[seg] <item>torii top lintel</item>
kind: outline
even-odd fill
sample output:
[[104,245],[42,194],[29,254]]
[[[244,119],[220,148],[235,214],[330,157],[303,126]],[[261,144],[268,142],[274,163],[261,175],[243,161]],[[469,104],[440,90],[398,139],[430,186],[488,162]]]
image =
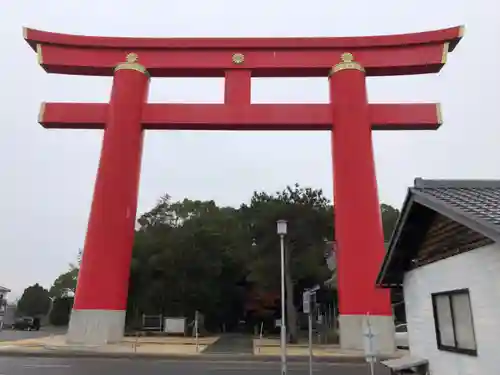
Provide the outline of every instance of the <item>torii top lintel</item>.
[[463,36],[463,26],[425,32],[394,35],[350,37],[292,38],[138,38],[83,36],[54,33],[24,28],[24,38],[38,54],[39,62],[48,73],[82,75],[111,76],[117,63],[123,60],[126,53],[137,53],[140,57],[140,61],[153,77],[224,77],[226,70],[239,69],[250,70],[253,77],[326,77],[330,69],[339,59],[340,54],[347,52],[354,54],[357,61],[363,65],[368,75],[379,76],[421,74],[438,72],[446,62],[447,53],[453,50]]

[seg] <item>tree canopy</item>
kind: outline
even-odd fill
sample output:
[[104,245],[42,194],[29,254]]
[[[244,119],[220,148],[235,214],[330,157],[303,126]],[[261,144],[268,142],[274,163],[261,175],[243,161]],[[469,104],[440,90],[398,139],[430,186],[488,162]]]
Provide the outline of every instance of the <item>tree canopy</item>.
[[49,291],[50,296],[56,298],[65,296],[70,292],[74,293],[76,290],[76,286],[79,269],[78,267],[74,266],[64,273],[59,276],[54,282],[52,286]]
[[[270,319],[279,317],[280,265],[280,252],[279,237],[276,232],[276,221],[282,219],[287,220],[288,232],[286,238],[286,298],[288,319],[293,337],[303,289],[323,282],[332,276],[326,265],[327,242],[334,239],[334,209],[321,190],[302,187],[297,184],[275,193],[254,192],[250,200],[236,208],[219,206],[213,201],[205,201],[186,199],[174,202],[168,194],[160,198],[154,208],[139,217],[132,257],[127,319],[130,325],[140,321],[141,314],[162,314],[166,316],[185,316],[191,319],[197,310],[204,314],[207,329],[218,330],[223,325],[229,329],[242,320],[259,321],[265,316]],[[64,289],[75,290],[78,267],[74,266],[56,279],[50,291],[53,296],[59,297]],[[389,239],[399,212],[390,206],[383,204],[381,208],[385,239]]]
[[47,314],[50,308],[51,302],[49,298],[49,292],[37,283],[33,285],[26,288],[23,293],[17,305],[17,312],[19,315],[34,316],[43,316]]

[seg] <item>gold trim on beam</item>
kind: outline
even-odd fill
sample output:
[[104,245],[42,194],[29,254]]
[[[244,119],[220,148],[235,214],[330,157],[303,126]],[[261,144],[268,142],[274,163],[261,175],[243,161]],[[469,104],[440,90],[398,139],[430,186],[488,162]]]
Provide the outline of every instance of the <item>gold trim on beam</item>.
[[445,43],[444,42],[442,55],[441,62],[443,65],[446,64],[447,60],[447,56],[449,51],[449,42]]
[[126,62],[118,64],[115,68],[114,71],[116,72],[120,70],[134,70],[142,73],[146,75],[149,79],[151,78],[149,73],[146,68],[146,67],[138,63],[138,55],[134,53],[129,53],[126,58]]
[[145,67],[143,65],[135,63],[136,64],[122,63],[115,67],[114,71],[125,70],[134,70],[142,73],[150,77],[149,73]]
[[28,39],[28,29],[27,27],[23,27],[23,37],[25,40]]
[[437,122],[439,125],[443,124],[442,113],[441,104],[437,102],[436,107]]
[[332,67],[331,71],[330,69],[329,76],[330,76],[337,72],[344,70],[357,70],[365,73],[365,69],[358,63],[354,61],[354,57],[353,54],[346,52],[341,55],[341,62]]
[[38,122],[41,124],[43,124],[44,116],[46,108],[46,103],[44,102],[42,102],[40,108],[38,118]]
[[42,45],[41,44],[37,44],[36,50],[37,54],[37,60],[39,65],[42,65],[43,63]]
[[465,30],[465,25],[463,25],[459,27],[459,32],[458,37],[461,38],[464,36]]

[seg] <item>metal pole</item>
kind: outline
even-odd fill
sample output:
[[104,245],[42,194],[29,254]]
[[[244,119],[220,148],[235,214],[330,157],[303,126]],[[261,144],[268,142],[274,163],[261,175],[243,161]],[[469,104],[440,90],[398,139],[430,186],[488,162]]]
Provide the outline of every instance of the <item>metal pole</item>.
[[312,338],[312,313],[310,309],[308,316],[309,344],[309,375],[312,375],[313,373],[313,364],[312,366],[313,361],[313,357]]
[[285,258],[284,239],[284,235],[280,235],[281,255],[281,316],[281,371],[282,375],[286,375],[287,371],[286,360],[286,337],[285,300]]
[[261,322],[260,329],[259,339],[258,346],[258,353],[260,353],[262,344],[263,334],[263,322]]
[[366,317],[366,321],[367,331],[365,334],[367,336],[368,342],[368,353],[367,359],[369,362],[370,368],[369,366],[370,374],[370,375],[374,375],[374,369],[375,355],[373,339],[374,337],[372,330],[369,312]]
[[198,329],[199,331],[198,320],[198,311],[196,311],[195,314],[195,320],[194,324],[195,334],[196,352],[198,353],[199,351],[199,334]]

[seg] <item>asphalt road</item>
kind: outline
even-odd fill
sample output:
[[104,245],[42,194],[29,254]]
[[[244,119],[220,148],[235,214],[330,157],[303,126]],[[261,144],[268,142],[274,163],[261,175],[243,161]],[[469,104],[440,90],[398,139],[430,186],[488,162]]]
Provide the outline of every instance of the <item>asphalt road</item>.
[[9,328],[3,329],[0,333],[0,341],[11,341],[42,337],[49,336],[52,334],[64,334],[67,329],[61,329],[50,327],[42,327],[40,331],[30,331],[12,330]]
[[[0,375],[86,375],[90,374],[109,375],[163,375],[167,374],[184,375],[215,375],[219,374],[232,375],[280,375],[280,365],[276,362],[241,361],[203,360],[139,360],[125,359],[53,358],[9,357],[0,357]],[[351,364],[317,363],[314,367],[314,375],[366,375],[370,373],[365,364]],[[288,374],[293,375],[308,375],[308,363],[289,363]],[[380,369],[374,375],[386,375],[390,374],[384,369]]]
[[209,346],[204,350],[203,354],[225,354],[229,353],[240,354],[253,354],[253,336],[246,334],[224,334],[213,344]]

